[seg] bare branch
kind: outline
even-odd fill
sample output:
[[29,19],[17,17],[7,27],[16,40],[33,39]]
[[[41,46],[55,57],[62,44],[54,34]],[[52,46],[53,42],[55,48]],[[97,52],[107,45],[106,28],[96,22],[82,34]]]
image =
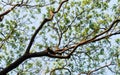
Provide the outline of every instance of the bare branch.
[[[20,6],[18,7],[23,6],[29,7],[27,6],[32,7],[40,6],[41,5],[27,5],[27,4],[29,0],[27,0],[24,4],[24,0],[22,0],[20,4],[15,4],[7,3],[9,4],[5,3],[8,5],[11,5],[12,7],[4,12],[0,14],[0,21],[2,21],[5,15],[6,15],[12,11],[15,7]],[[55,2],[48,4],[42,6],[41,7],[49,5],[54,3]]]
[[57,10],[52,13],[57,13],[60,9],[63,4],[64,3],[68,1],[69,0],[64,0],[64,2],[63,0]]
[[89,71],[87,75],[91,75],[92,73],[97,71],[101,69],[109,66],[113,64],[111,63],[109,64],[107,64],[94,70],[90,71]]
[[64,70],[62,69],[67,70],[68,70],[69,74],[70,75],[72,75],[70,70],[67,68],[61,67],[63,68],[57,68],[53,69],[50,73],[50,75],[52,75],[54,71],[55,72],[57,70]]
[[0,21],[2,21],[5,15],[6,15],[14,9],[18,4],[15,5],[11,8],[7,10],[1,14],[0,15]]

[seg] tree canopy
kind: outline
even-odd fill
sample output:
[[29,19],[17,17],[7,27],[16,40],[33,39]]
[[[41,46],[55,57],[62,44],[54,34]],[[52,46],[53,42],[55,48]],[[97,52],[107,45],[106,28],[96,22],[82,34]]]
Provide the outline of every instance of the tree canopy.
[[120,75],[120,40],[119,36],[120,32],[120,0],[0,0],[0,75],[56,75],[83,75],[81,74],[90,75],[105,75],[110,72],[112,75]]

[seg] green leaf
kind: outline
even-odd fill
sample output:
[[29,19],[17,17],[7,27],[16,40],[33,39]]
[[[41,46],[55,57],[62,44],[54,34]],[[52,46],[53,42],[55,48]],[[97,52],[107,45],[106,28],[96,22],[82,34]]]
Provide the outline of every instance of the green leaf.
[[39,48],[40,49],[44,46],[41,44],[37,44],[37,45]]
[[32,26],[32,30],[35,30],[35,26]]
[[120,39],[119,38],[115,40],[117,44],[120,44]]
[[0,7],[0,12],[2,9],[2,7]]
[[4,27],[4,24],[2,22],[0,25],[0,28]]
[[2,41],[3,40],[0,36],[0,41]]
[[39,2],[39,0],[34,0],[37,2]]

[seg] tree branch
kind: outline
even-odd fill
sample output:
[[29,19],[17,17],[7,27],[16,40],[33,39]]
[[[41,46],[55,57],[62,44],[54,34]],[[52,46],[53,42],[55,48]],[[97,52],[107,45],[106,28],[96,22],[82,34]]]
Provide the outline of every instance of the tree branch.
[[[119,18],[118,20],[113,21],[109,28],[106,30],[97,35],[92,38],[81,42],[76,45],[72,46],[68,48],[66,48],[60,49],[55,51],[56,54],[63,53],[66,51],[70,50],[68,49],[73,49],[68,55],[64,56],[59,55],[55,55],[49,54],[49,57],[58,58],[70,58],[70,57],[75,51],[79,46],[89,43],[98,41],[107,37],[109,37],[113,35],[120,34],[120,32],[112,33],[114,34],[109,34],[105,36],[101,37],[100,36],[108,32],[113,28],[114,24],[118,23],[119,22],[120,22]],[[98,38],[99,37],[101,38]]]
[[[108,32],[113,28],[114,24],[118,23],[119,22],[120,22],[119,18],[118,20],[113,21],[109,28],[97,35],[92,38],[81,42],[76,45],[70,47],[65,49],[66,48],[58,50],[57,49],[56,53],[62,52],[62,53],[70,49],[74,48],[69,55],[71,55],[77,48],[78,47],[85,44],[92,42],[95,42],[102,39],[107,38],[105,37],[109,36],[109,37],[116,34],[120,34],[118,32],[113,34],[112,34],[99,38],[98,37],[99,37],[104,34]],[[96,39],[97,37],[98,39]]]
[[45,23],[47,23],[47,22],[52,20],[54,16],[54,14],[56,14],[60,9],[64,2],[67,2],[69,0],[64,0],[66,1],[61,2],[60,6],[58,7],[57,11],[53,12],[54,11],[50,11],[50,18],[45,18],[41,24],[38,28],[34,33],[30,41],[25,53],[29,53],[31,47],[33,43],[36,36],[40,30],[41,30]]
[[69,74],[70,75],[72,75],[70,70],[67,68],[61,67],[63,68],[57,68],[53,69],[50,73],[50,75],[52,75],[54,71],[55,72],[57,70],[62,70],[63,69],[68,70]]
[[47,56],[48,54],[47,50],[43,50],[45,51],[33,53],[29,54],[25,54],[12,63],[1,71],[0,70],[0,75],[5,75],[10,71],[17,67],[18,66],[24,61],[30,58],[37,57]]
[[[48,56],[48,53],[50,53],[49,50],[46,50],[50,48],[48,48],[45,50],[41,52],[31,53],[29,53],[31,47],[33,43],[36,36],[40,30],[41,30],[45,23],[52,20],[55,13],[57,13],[60,9],[63,3],[67,2],[69,0],[64,0],[66,1],[61,2],[60,6],[58,7],[57,11],[54,12],[50,11],[50,18],[45,18],[41,24],[38,28],[38,30],[37,28],[33,35],[30,41],[26,50],[25,54],[12,63],[1,71],[0,74],[1,75],[5,75],[10,71],[17,67],[18,66],[24,61],[29,58],[36,57]],[[0,17],[6,15],[7,14],[16,7],[18,5],[15,5],[15,7],[14,5],[12,9],[11,7],[11,10],[7,11],[7,12],[2,14]]]
[[113,64],[111,63],[109,64],[107,64],[94,70],[90,71],[89,71],[87,75],[91,75],[92,73],[97,71],[101,69],[109,66]]
[[18,4],[15,5],[11,8],[0,14],[0,21],[2,21],[5,15],[6,15],[14,9]]

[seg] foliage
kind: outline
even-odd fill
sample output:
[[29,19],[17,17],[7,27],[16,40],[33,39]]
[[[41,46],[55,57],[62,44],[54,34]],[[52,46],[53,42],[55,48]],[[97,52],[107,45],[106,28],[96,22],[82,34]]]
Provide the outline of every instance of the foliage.
[[43,75],[47,74],[56,75],[76,75],[80,74],[93,75],[91,74],[103,75],[110,71],[114,75],[120,75],[120,40],[119,36],[120,32],[120,0],[1,0],[0,3],[0,71],[1,69],[0,75],[4,75],[7,73],[10,75],[39,75],[39,74]]

